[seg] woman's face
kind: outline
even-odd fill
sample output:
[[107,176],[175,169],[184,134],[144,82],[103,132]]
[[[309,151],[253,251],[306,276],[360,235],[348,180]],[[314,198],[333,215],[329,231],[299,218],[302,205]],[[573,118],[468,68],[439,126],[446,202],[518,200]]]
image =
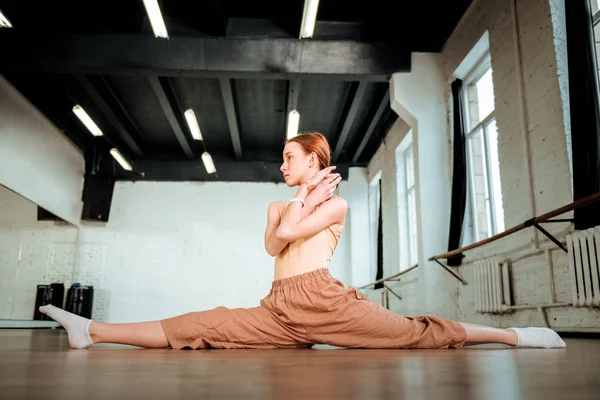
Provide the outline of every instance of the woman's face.
[[319,170],[318,163],[315,156],[310,154],[306,154],[301,145],[295,142],[291,142],[285,145],[283,153],[283,162],[280,169],[283,173],[285,181],[288,187],[292,187],[297,186],[311,177]]

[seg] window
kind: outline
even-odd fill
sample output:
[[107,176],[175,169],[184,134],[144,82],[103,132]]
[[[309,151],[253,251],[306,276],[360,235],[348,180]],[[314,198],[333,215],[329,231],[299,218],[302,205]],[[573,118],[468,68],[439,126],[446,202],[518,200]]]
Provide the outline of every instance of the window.
[[414,157],[412,141],[412,134],[410,131],[396,149],[396,157],[398,201],[399,232],[400,266],[400,272],[418,263],[418,244],[415,178]]
[[592,15],[592,25],[594,41],[595,46],[594,47],[597,67],[600,66],[600,0],[590,0],[591,11]]
[[378,258],[378,241],[379,219],[379,209],[381,204],[380,191],[382,173],[380,170],[369,183],[369,222],[370,226],[369,231],[369,238],[371,253],[370,251],[371,259],[371,272],[370,277],[373,278],[377,276]]
[[483,58],[467,76],[464,83],[465,109],[465,115],[467,134],[466,138],[469,178],[469,193],[473,232],[473,237],[476,242],[501,232],[505,230],[500,177],[498,150],[498,139],[494,109],[494,95],[491,62],[488,53]]

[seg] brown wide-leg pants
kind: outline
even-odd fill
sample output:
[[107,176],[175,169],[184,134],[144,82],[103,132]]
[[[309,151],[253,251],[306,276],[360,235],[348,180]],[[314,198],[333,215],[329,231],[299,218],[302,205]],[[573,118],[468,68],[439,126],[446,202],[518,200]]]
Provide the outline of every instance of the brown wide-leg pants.
[[466,339],[466,332],[463,326],[457,322],[434,316],[405,317],[390,311],[364,296],[354,287],[345,288],[340,281],[332,277],[327,269],[323,268],[303,274],[275,281],[270,292],[260,303],[260,307],[231,309],[224,307],[198,312],[193,312],[159,321],[172,348],[176,349],[187,348],[306,348],[318,343],[353,348],[435,348],[462,347]]

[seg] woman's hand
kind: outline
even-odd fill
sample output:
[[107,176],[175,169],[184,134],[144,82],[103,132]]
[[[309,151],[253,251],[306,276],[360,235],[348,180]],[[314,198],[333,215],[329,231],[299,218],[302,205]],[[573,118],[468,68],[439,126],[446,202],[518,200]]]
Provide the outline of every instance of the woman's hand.
[[305,185],[309,192],[311,191],[324,180],[326,176],[330,175],[330,172],[337,168],[334,166],[330,166],[320,171],[311,178],[302,184]]
[[331,198],[337,186],[342,179],[340,174],[336,173],[337,174],[329,174],[324,177],[321,181],[309,194],[306,200],[308,202],[314,207],[315,207],[328,200]]

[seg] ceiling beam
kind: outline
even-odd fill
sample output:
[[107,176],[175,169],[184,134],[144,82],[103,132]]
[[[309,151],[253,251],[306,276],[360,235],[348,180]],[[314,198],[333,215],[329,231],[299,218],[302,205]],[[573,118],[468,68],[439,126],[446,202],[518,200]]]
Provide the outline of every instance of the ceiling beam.
[[294,78],[289,81],[288,90],[287,109],[288,114],[292,109],[297,109],[298,105],[299,92],[301,80],[297,78]]
[[[114,127],[108,118],[100,109],[81,82],[77,82],[77,77],[69,76],[62,76],[55,74],[49,74],[48,78],[54,88],[52,95],[64,97],[65,103],[70,111],[67,114],[71,122],[77,127],[77,134],[86,137],[91,138],[94,146],[101,142],[110,147],[117,147],[126,156],[131,156],[130,151],[134,151],[125,140],[125,138],[120,135],[115,131]],[[92,136],[88,129],[83,123],[72,111],[73,105],[80,105],[103,132],[102,137],[96,137]],[[60,112],[65,112],[66,107]]]
[[114,113],[100,93],[96,89],[90,80],[85,75],[77,75],[76,78],[79,83],[95,105],[114,127],[123,140],[136,156],[143,157],[144,153],[136,141]]
[[[283,176],[280,170],[281,162],[235,161],[228,158],[224,159],[213,155],[216,170],[216,174],[208,174],[202,162],[197,160],[181,161],[168,161],[142,160],[136,161],[135,165],[139,173],[131,173],[119,169],[117,179],[124,180],[180,181],[216,181],[239,182],[261,182],[284,183]],[[337,165],[336,173],[340,173],[345,181],[348,177],[348,164]]]
[[144,136],[139,129],[137,125],[132,118],[117,94],[113,89],[107,80],[104,76],[99,76],[98,78],[103,85],[105,89],[113,103],[117,106],[121,114],[127,121],[129,125],[138,138],[143,139]]
[[368,82],[360,82],[355,93],[349,110],[345,120],[339,136],[337,142],[334,152],[332,156],[332,163],[336,163],[340,154],[343,149],[347,139],[350,130],[354,123],[356,119],[359,107],[362,102],[365,95],[366,90],[368,86]]
[[219,81],[225,109],[227,121],[235,155],[237,160],[242,159],[242,149],[238,125],[237,119],[237,115],[232,91],[231,82],[228,78],[221,78]]
[[210,77],[288,79],[295,74],[300,74],[302,78],[319,79],[388,81],[392,73],[410,71],[411,53],[391,43],[324,40],[306,40],[275,38],[232,39],[215,37],[173,37],[168,40],[157,40],[150,34],[88,34],[65,36],[39,35],[35,36],[16,32],[0,32],[0,46],[3,50],[3,55],[0,59],[0,71],[36,72],[49,71],[60,73],[95,74],[126,74],[181,77]]
[[189,159],[194,159],[195,157],[191,147],[178,119],[177,115],[181,115],[181,111],[175,96],[175,94],[168,78],[165,78],[166,81],[164,85],[161,81],[161,78],[154,76],[149,76],[148,80],[159,102],[164,114],[168,121],[178,141],[184,152]]
[[390,94],[388,89],[383,97],[363,137],[360,144],[355,153],[352,159],[352,163],[356,163],[370,139],[375,129],[379,124],[384,113],[386,109],[390,107]]

